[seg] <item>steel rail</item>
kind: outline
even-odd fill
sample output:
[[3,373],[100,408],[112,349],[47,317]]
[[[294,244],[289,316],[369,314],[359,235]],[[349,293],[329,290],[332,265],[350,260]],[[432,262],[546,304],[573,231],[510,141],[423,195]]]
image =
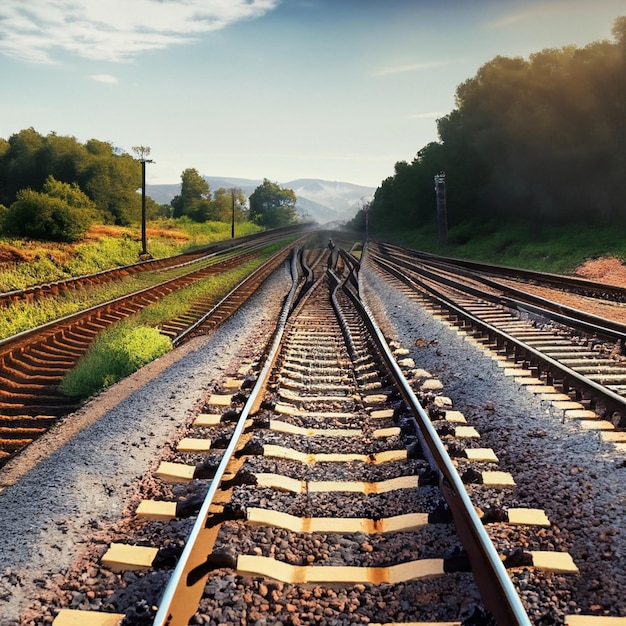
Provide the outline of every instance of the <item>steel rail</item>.
[[[485,605],[495,618],[498,626],[531,626],[530,620],[499,555],[484,528],[457,472],[430,419],[404,376],[372,314],[365,303],[350,289],[343,289],[354,305],[371,334],[381,355],[398,386],[413,415],[414,425],[424,452],[432,469],[438,472],[440,477],[440,486],[453,515],[457,529],[469,558],[479,591]],[[368,253],[365,247],[364,256]]]
[[610,339],[626,342],[626,325],[570,307],[524,291],[516,288],[493,281],[485,277],[478,277],[473,273],[441,264],[433,264],[437,267],[444,267],[446,271],[472,279],[477,280],[494,289],[501,291],[504,295],[498,296],[485,292],[442,276],[425,268],[394,257],[390,261],[430,279],[447,285],[456,289],[494,303],[518,310],[527,310],[583,331],[594,333]]
[[[297,254],[293,254],[291,263],[292,285],[283,305],[265,362],[241,412],[229,444],[225,450],[221,461],[217,468],[205,499],[199,511],[180,558],[166,587],[153,623],[154,626],[186,626],[196,609],[196,605],[186,605],[188,615],[174,614],[172,608],[179,594],[184,592],[191,593],[187,578],[195,544],[206,525],[209,512],[227,467],[235,451],[250,415],[256,410],[280,348],[290,310],[297,291],[298,281]],[[203,578],[196,581],[194,585],[201,596],[203,585]]]
[[613,295],[617,301],[626,301],[626,288],[614,285],[602,283],[579,277],[550,273],[546,273],[500,265],[494,265],[476,261],[442,256],[421,251],[407,249],[385,242],[380,242],[380,246],[389,251],[393,250],[411,257],[423,259],[433,264],[448,265],[455,270],[461,267],[488,274],[511,278],[522,278],[529,281],[563,287],[564,285],[587,294],[591,297],[603,297],[608,300],[607,295]]
[[[289,253],[289,248],[278,251],[257,268],[227,294],[222,299],[200,318],[176,336],[172,343],[175,346],[179,346],[187,340],[205,324],[224,303],[253,283],[262,275],[271,271],[277,264],[279,260],[286,258]],[[302,238],[292,244],[291,248],[293,251],[293,246],[297,246],[306,238]]]
[[[488,336],[490,340],[506,344],[513,347],[514,352],[521,355],[538,369],[537,374],[538,379],[541,374],[541,364],[547,366],[553,379],[559,379],[554,375],[555,371],[563,377],[562,382],[565,394],[568,390],[571,382],[575,382],[578,386],[595,395],[606,403],[608,409],[619,412],[626,415],[626,398],[599,384],[530,346],[518,339],[473,315],[462,307],[456,304],[432,287],[417,280],[411,279],[392,266],[381,260],[375,262],[388,272],[413,288],[417,287],[428,294],[434,302],[442,306],[456,315],[461,319],[479,329]],[[530,360],[532,356],[534,361]]]
[[[0,308],[7,306],[10,302],[42,296],[55,295],[59,290],[70,289],[89,281],[99,283],[108,282],[115,279],[119,275],[130,274],[145,271],[157,271],[163,269],[174,269],[202,261],[203,259],[233,251],[257,240],[261,246],[264,240],[272,241],[278,237],[282,238],[291,231],[299,232],[303,227],[286,227],[278,229],[253,234],[212,244],[198,250],[184,252],[173,256],[147,260],[120,266],[85,275],[55,281],[43,284],[30,286],[23,289],[0,292]],[[189,260],[177,261],[185,258]]]
[[142,289],[87,308],[51,321],[0,340],[0,354],[4,351],[10,350],[13,345],[17,346],[24,340],[35,335],[51,331],[51,335],[57,328],[61,328],[78,319],[83,318],[87,319],[93,314],[111,309],[126,301],[130,302],[134,299],[140,298],[153,292],[173,284],[178,281],[191,277],[195,273],[203,271],[208,268],[202,268],[192,272],[166,280]]

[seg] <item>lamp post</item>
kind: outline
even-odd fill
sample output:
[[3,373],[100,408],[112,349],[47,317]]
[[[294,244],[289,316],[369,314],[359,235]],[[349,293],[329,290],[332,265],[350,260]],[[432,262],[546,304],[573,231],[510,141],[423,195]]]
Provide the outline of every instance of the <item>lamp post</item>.
[[141,163],[142,173],[142,212],[141,216],[142,226],[142,249],[139,257],[148,257],[147,246],[146,221],[146,195],[145,191],[146,181],[146,174],[145,176],[146,168],[145,169],[146,163],[151,163],[155,162],[147,158],[150,153],[150,148],[145,146],[135,146],[131,149],[136,153],[138,158]]

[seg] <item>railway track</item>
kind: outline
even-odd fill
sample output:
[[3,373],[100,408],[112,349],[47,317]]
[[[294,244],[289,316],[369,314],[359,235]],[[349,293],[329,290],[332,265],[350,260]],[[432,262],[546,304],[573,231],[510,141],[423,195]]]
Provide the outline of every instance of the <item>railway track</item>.
[[[194,434],[179,441],[175,454],[155,471],[162,498],[143,500],[136,511],[135,533],[106,548],[101,561],[123,584],[143,590],[142,603],[130,592],[96,599],[108,612],[89,612],[90,623],[177,624],[258,623],[489,624],[494,614],[497,624],[531,624],[507,571],[558,571],[564,577],[577,571],[567,552],[523,549],[541,543],[541,530],[550,525],[544,514],[513,497],[516,504],[494,511],[492,503],[514,487],[513,477],[498,470],[497,454],[481,446],[480,438],[443,394],[440,383],[403,356],[401,348],[390,354],[379,330],[355,292],[356,278],[352,275],[335,291],[336,274],[330,273],[318,279],[305,297],[292,292],[272,343],[259,362],[243,368],[238,379],[224,381],[222,392],[211,395],[194,423]],[[83,611],[60,610],[55,626],[83,623]],[[471,501],[460,476],[473,484]],[[338,265],[347,269],[354,264],[345,255]],[[495,525],[493,544],[484,529]]]
[[[109,325],[136,313],[146,307],[187,286],[259,259],[265,246],[280,239],[280,235],[273,234],[268,238],[255,238],[248,242],[238,244],[236,253],[231,252],[222,260],[211,259],[210,263],[185,260],[186,271],[180,275],[160,281],[149,287],[0,341],[0,467],[45,432],[60,418],[70,413],[77,407],[76,400],[66,396],[59,390],[59,383],[65,375],[87,351],[95,336]],[[227,319],[290,254],[290,246],[285,246],[250,274],[218,302],[208,298],[193,302],[185,314],[162,325],[159,329],[178,346],[196,334],[208,332]],[[93,283],[92,277],[84,277],[82,288]],[[73,281],[66,289],[76,288],[77,281]],[[106,280],[114,279],[111,272]],[[45,291],[50,296],[54,291]]]
[[[618,442],[626,441],[626,434],[622,434],[626,426],[626,360],[622,354],[622,346],[626,344],[626,325],[611,319],[603,318],[526,291],[518,280],[516,287],[484,277],[489,270],[483,265],[480,273],[451,267],[449,263],[423,263],[420,256],[412,260],[407,252],[385,245],[375,246],[370,261],[388,277],[392,276],[432,311],[447,317],[466,332],[497,353],[514,368],[518,368],[517,376],[526,376],[529,389],[544,394],[552,394],[554,400],[561,403],[565,417],[582,420],[584,427],[606,431],[606,437]],[[599,284],[574,279],[574,290],[600,294]],[[602,293],[602,298],[609,298],[609,293],[618,294],[615,301],[621,301],[621,290],[615,288]],[[570,289],[571,281],[564,280],[562,290]],[[556,277],[550,276],[548,281],[555,285]],[[538,283],[539,277],[533,273],[532,280]]]
[[267,232],[255,234],[215,243],[204,248],[168,257],[140,261],[133,264],[117,267],[87,275],[35,285],[22,289],[0,293],[0,309],[22,301],[30,302],[50,298],[55,298],[64,293],[96,287],[114,281],[123,279],[131,275],[183,267],[217,257],[221,254],[230,254],[234,251],[251,246],[267,243],[291,236],[300,236],[302,232],[302,227],[286,227]]

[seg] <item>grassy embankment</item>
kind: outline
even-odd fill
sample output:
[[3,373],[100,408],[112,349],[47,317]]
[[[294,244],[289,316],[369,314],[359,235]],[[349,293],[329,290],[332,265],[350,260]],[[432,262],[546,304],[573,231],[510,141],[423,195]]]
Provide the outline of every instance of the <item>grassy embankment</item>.
[[275,252],[280,246],[276,245],[265,248],[260,258],[236,269],[205,279],[167,296],[157,303],[126,319],[112,325],[96,337],[88,352],[64,378],[61,385],[62,391],[68,395],[80,398],[86,398],[115,383],[172,349],[171,340],[158,332],[157,325],[175,318],[185,313],[193,302],[203,298],[209,298],[216,303],[234,287],[241,279]]
[[514,224],[498,230],[488,225],[464,225],[449,229],[448,246],[440,251],[437,246],[437,233],[433,228],[384,234],[386,238],[406,247],[445,255],[451,257],[468,259],[539,271],[571,274],[587,260],[603,257],[614,257],[626,262],[626,226],[595,227],[571,225],[538,229],[529,224]]
[[[139,228],[128,228],[100,225],[90,229],[85,240],[76,244],[68,244],[41,242],[19,239],[0,238],[0,292],[4,292],[97,272],[123,265],[128,265],[138,261],[141,248],[141,234]],[[231,235],[231,224],[216,222],[199,224],[184,220],[164,220],[159,222],[149,223],[147,227],[147,250],[155,258],[169,256],[199,248],[218,241],[229,239]],[[250,223],[236,224],[236,236],[240,237],[260,231],[259,227]]]
[[[156,325],[183,314],[196,299],[210,297],[217,302],[243,277],[277,250],[277,245],[266,248],[257,260],[242,267],[199,282],[174,295],[111,327],[96,340],[87,355],[63,382],[63,390],[70,395],[85,398],[122,378],[171,349],[171,340],[159,334]],[[91,230],[85,242],[71,246],[16,240],[0,239],[0,290],[5,291],[98,271],[136,262],[141,248],[140,234],[136,230],[101,226]],[[149,273],[129,276],[125,280],[32,303],[18,303],[7,308],[0,318],[0,337],[5,337],[153,283],[176,275],[180,271],[173,270],[156,278]],[[148,251],[155,257],[167,256],[204,246],[210,243],[230,238],[230,224],[195,224],[179,222],[148,229]],[[258,231],[257,226],[241,224],[236,230],[238,236]]]

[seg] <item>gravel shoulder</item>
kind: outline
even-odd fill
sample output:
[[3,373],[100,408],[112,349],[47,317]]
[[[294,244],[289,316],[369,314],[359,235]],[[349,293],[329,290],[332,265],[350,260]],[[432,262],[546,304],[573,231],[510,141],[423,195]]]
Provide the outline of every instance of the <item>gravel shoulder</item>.
[[388,339],[395,339],[408,349],[417,366],[425,369],[442,382],[444,395],[451,398],[453,405],[481,435],[481,444],[494,450],[499,459],[498,468],[511,473],[517,485],[511,497],[518,505],[543,508],[553,524],[541,534],[544,550],[569,551],[580,571],[578,575],[516,574],[533,624],[563,624],[565,615],[575,613],[599,615],[626,616],[626,534],[622,528],[626,515],[626,455],[611,444],[602,442],[600,432],[584,430],[576,419],[564,419],[563,412],[525,389],[511,377],[505,376],[497,363],[472,341],[461,336],[448,324],[435,318],[397,290],[392,289],[374,272],[363,270],[364,295]]

